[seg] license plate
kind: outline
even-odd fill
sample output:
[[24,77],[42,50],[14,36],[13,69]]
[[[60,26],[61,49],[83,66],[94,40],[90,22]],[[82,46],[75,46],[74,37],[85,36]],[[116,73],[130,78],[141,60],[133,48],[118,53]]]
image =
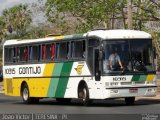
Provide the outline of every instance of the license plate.
[[130,88],[129,91],[131,93],[137,93],[138,92],[138,88]]

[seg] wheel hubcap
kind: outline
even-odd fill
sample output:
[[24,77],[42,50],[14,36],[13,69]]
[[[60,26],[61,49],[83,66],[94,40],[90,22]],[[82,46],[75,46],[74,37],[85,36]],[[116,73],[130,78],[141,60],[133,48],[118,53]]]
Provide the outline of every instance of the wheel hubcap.
[[24,88],[23,93],[23,97],[25,101],[27,100],[29,95],[28,94],[28,89],[26,88]]
[[86,99],[86,89],[84,87],[83,92],[83,101],[87,100]]

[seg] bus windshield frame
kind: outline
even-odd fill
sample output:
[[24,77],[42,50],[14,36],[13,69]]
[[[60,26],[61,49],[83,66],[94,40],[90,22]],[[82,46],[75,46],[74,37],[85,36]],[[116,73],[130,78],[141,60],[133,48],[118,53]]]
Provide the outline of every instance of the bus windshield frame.
[[[152,40],[150,39],[114,39],[110,40],[103,40],[101,44],[102,46],[103,55],[102,64],[102,70],[103,75],[114,74],[118,74],[116,73],[123,74],[132,74],[136,73],[141,74],[154,73],[155,71],[154,57],[153,55]],[[109,56],[114,53],[116,57],[117,63],[116,67],[113,69],[110,64],[111,64],[111,57]],[[121,67],[120,63],[121,65],[122,63],[122,69]]]

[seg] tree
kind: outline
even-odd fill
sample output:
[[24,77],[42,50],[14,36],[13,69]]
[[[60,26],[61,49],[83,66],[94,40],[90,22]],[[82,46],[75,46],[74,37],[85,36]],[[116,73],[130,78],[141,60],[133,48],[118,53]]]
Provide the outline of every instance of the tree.
[[[63,2],[60,0],[47,0],[46,5],[46,14],[48,18],[49,21],[55,24],[59,22],[63,25],[68,24],[67,18],[70,18],[70,22],[76,24],[76,30],[84,32],[94,28],[100,27],[104,27],[108,29],[123,28],[127,28],[126,23],[127,25],[127,0],[98,0],[100,1],[94,0],[63,0]],[[153,21],[160,20],[159,16],[158,18],[157,16],[159,12],[157,9],[160,7],[160,2],[157,0],[134,0],[133,2],[132,0],[133,24],[134,29],[145,29],[145,26],[148,21]],[[62,27],[63,30],[63,26],[59,26]]]
[[0,16],[0,40],[2,40],[6,35],[5,23],[4,18]]
[[30,10],[29,10],[27,5],[20,4],[18,5],[17,5],[11,8],[7,9],[4,10],[2,14],[2,16],[5,21],[5,26],[9,33],[15,34],[15,37],[18,38],[24,38],[22,37],[26,35],[25,34],[27,30],[27,29],[31,23],[32,22],[32,18]]
[[121,13],[121,8],[123,1],[115,0],[98,0],[100,1],[94,0],[82,0],[84,1],[78,0],[65,0],[62,2],[59,0],[47,0],[46,7],[46,14],[50,22],[55,23],[60,20],[62,23],[63,24],[66,19],[69,18],[73,21],[72,23],[76,24],[76,30],[84,32],[90,29],[92,29],[98,27],[104,27],[108,29],[110,29],[114,28],[114,20],[118,18],[121,18],[122,20],[122,16],[118,15]]
[[150,23],[148,22],[157,21],[155,22],[160,21],[160,16],[159,12],[160,8],[160,2],[157,0],[134,0],[133,3],[133,11],[134,15],[133,13],[134,17],[133,15],[134,25],[134,29],[139,29],[139,30],[143,29],[144,30],[146,26],[146,24]]

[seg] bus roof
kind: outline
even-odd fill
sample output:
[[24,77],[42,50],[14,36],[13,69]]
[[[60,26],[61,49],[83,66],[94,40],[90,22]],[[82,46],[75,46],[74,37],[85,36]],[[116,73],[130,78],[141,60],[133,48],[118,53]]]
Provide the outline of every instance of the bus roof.
[[143,31],[133,30],[126,30],[120,29],[118,30],[99,30],[91,31],[86,34],[89,36],[95,36],[99,37],[103,39],[129,39],[127,38],[131,39],[135,39],[134,38],[138,39],[139,37],[139,39],[144,38],[151,38],[151,35],[148,33]]
[[48,41],[61,40],[70,39],[83,38],[83,35],[85,34],[72,34],[72,35],[58,36],[50,36],[45,38],[33,39],[24,39],[10,40],[6,40],[4,44],[4,47],[6,45],[21,44],[29,43],[44,42]]
[[20,44],[31,43],[41,42],[57,40],[74,39],[78,38],[93,37],[97,37],[103,39],[139,39],[143,38],[141,39],[151,38],[151,35],[150,34],[143,31],[133,30],[126,30],[121,29],[117,30],[96,30],[90,31],[86,33],[78,34],[69,35],[61,36],[53,36],[45,38],[36,39],[32,39],[16,40],[8,40],[3,44],[6,45]]

